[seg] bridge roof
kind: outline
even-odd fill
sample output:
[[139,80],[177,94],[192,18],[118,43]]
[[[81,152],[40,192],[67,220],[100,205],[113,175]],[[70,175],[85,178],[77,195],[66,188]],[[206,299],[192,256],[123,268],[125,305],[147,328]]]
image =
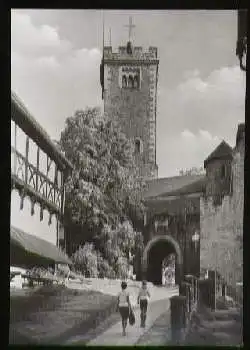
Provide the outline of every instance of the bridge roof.
[[147,183],[148,187],[144,195],[144,199],[147,201],[154,198],[158,197],[177,196],[183,194],[190,193],[194,193],[201,192],[201,185],[204,180],[205,176],[203,175],[185,175],[183,176],[179,176],[164,178],[160,178],[148,181]]
[[36,142],[38,146],[56,162],[61,170],[66,169],[64,168],[72,169],[73,167],[69,161],[63,154],[56,146],[53,142],[48,134],[30,113],[18,96],[11,90],[11,117],[17,124],[30,138]]

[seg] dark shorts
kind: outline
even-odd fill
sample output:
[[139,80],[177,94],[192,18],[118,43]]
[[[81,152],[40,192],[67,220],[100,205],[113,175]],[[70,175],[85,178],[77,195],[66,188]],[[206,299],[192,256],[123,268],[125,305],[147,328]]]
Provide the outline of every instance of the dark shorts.
[[119,311],[123,320],[127,320],[129,316],[129,307],[125,306],[121,306],[120,308],[119,306]]
[[140,307],[141,311],[147,312],[145,311],[147,311],[148,301],[146,300],[140,300]]

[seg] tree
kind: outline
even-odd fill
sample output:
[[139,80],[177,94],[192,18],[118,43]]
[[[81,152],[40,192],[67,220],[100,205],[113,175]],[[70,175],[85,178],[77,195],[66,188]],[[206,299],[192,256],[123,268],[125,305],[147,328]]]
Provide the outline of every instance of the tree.
[[66,207],[72,222],[83,227],[100,232],[100,229],[106,224],[115,225],[128,217],[130,212],[136,213],[136,217],[142,216],[144,208],[142,202],[142,195],[143,183],[137,176],[136,168],[133,155],[133,149],[131,144],[121,132],[118,127],[114,126],[108,118],[102,118],[98,109],[94,108],[76,112],[74,116],[66,120],[66,129],[62,132],[60,143],[66,157],[70,160],[74,167],[72,174],[68,179],[66,183]]
[[75,269],[81,272],[84,276],[89,277],[97,277],[98,275],[97,253],[94,248],[93,244],[86,243],[85,245],[81,247],[73,254],[72,259],[73,260]]
[[179,173],[180,176],[197,175],[201,175],[205,174],[204,168],[203,167],[197,168],[199,167],[192,167],[192,168],[184,170],[185,169],[180,170]]
[[103,116],[97,108],[88,109],[81,111],[77,111],[74,116],[67,119],[65,129],[61,134],[60,145],[61,149],[73,165],[73,172],[66,181],[66,190],[65,211],[67,218],[66,226],[72,235],[77,232],[79,237],[78,244],[80,245],[86,242],[93,242],[95,248],[101,255],[104,260],[99,257],[99,270],[107,271],[107,264],[112,267],[116,275],[124,275],[125,271],[124,259],[128,259],[129,253],[134,249],[136,233],[132,225],[142,219],[144,210],[142,195],[145,184],[137,175],[138,171],[135,164],[134,151],[131,143],[121,131],[117,125],[113,124],[108,116]]

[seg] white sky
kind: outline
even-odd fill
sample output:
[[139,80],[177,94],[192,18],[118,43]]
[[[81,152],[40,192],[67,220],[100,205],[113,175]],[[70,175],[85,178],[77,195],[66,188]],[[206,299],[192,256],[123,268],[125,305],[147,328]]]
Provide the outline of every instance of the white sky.
[[[177,175],[180,169],[203,165],[203,161],[223,138],[234,146],[238,122],[244,121],[245,74],[240,71],[235,51],[236,47],[237,23],[236,11],[122,11],[105,11],[106,43],[109,44],[109,27],[112,32],[112,45],[116,47],[126,43],[128,32],[124,25],[128,23],[129,14],[133,16],[133,21],[136,25],[133,36],[133,44],[145,47],[157,45],[160,62],[159,71],[157,129],[157,159],[160,177]],[[19,96],[30,111],[52,138],[59,138],[65,124],[65,119],[79,109],[89,106],[102,105],[99,77],[99,66],[101,57],[102,37],[102,11],[96,10],[12,10],[11,21],[11,87]]]

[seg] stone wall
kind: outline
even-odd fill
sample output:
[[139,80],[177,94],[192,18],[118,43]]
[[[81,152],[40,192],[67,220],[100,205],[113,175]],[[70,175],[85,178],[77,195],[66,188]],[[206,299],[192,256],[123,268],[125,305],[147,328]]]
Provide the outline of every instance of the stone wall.
[[236,146],[233,153],[232,170],[232,193],[223,197],[221,205],[214,206],[213,197],[200,197],[200,225],[201,229],[200,236],[200,244],[201,254],[200,259],[202,268],[211,269],[217,269],[227,281],[229,283],[234,285],[238,281],[242,280],[242,270],[243,256],[239,237],[243,238],[243,219],[244,197],[244,152],[245,142],[243,137]]
[[[156,153],[156,118],[157,96],[158,63],[155,59],[156,55],[154,48],[150,48],[149,53],[144,53],[138,48],[132,57],[127,57],[126,50],[121,47],[118,54],[105,52],[104,69],[104,112],[116,120],[124,133],[133,140],[140,139],[142,143],[142,152],[137,155],[137,162],[142,171],[142,175],[148,178],[153,178],[157,176]],[[122,66],[135,69],[137,67],[140,71],[140,89],[121,88],[121,81],[120,72]],[[125,59],[132,63],[131,64],[122,62]]]

